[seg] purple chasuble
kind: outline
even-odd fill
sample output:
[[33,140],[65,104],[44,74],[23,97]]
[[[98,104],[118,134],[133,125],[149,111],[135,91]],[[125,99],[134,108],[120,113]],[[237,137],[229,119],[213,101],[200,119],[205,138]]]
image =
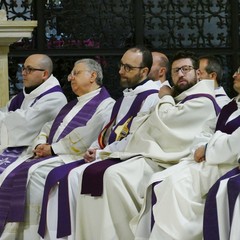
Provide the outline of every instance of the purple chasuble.
[[[34,164],[46,160],[55,156],[51,156],[46,158],[30,159],[24,162],[14,169],[6,178],[2,184],[0,188],[0,235],[3,232],[6,222],[17,222],[24,221],[24,213],[26,193],[26,186],[29,168]],[[101,102],[110,96],[104,87],[102,87],[100,93],[94,97],[88,102],[85,105],[74,117],[66,127],[60,136],[57,140],[58,141],[69,133],[77,127],[86,125],[88,121],[92,116]],[[55,120],[52,127],[50,131],[48,143],[52,143],[53,136],[64,117],[72,108],[77,102],[77,99],[70,102],[62,108]],[[16,195],[16,187],[18,193]]]
[[[76,167],[73,163],[69,168],[70,163],[63,166],[57,167],[63,169],[64,167],[68,170],[59,172],[58,180],[54,182],[54,181],[49,180],[51,187],[48,186],[48,190],[46,190],[45,197],[47,199],[50,189],[59,181],[58,212],[58,218],[57,237],[64,237],[70,235],[71,233],[70,210],[64,206],[69,206],[68,189],[68,174],[72,169],[85,163],[82,159],[81,159]],[[135,117],[139,111],[142,105],[142,102],[151,94],[159,92],[156,90],[148,90],[138,94],[135,99],[126,115],[120,121],[114,128],[111,133],[109,138],[108,143],[115,141],[116,135],[114,131],[118,125],[124,124],[127,120],[127,119],[131,118],[131,121],[127,124],[129,129],[133,118]],[[91,164],[88,168],[95,164],[96,168],[90,169],[88,171],[92,169],[94,177],[91,181],[94,184],[86,185],[88,190],[90,186],[91,189],[101,193],[103,184],[98,184],[99,188],[96,188],[95,182],[103,178],[104,171],[110,166],[120,161],[117,159],[103,161],[101,165],[97,167],[97,163]],[[47,201],[45,198],[44,205],[42,208],[41,219],[38,232],[43,237],[45,233],[46,219]],[[112,126],[115,120],[120,107],[122,103],[123,97],[117,100],[114,106],[111,114],[111,118],[110,122],[104,129],[108,128]],[[64,213],[61,211],[64,207]],[[83,185],[84,189],[85,189],[85,184]],[[127,132],[124,137],[129,133]],[[95,170],[98,169],[97,173]],[[56,170],[57,168],[53,170],[54,171]]]

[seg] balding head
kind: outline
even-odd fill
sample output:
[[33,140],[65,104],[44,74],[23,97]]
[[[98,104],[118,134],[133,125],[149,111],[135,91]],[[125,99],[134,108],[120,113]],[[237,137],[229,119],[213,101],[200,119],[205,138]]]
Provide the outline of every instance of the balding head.
[[160,52],[152,52],[153,62],[151,70],[148,75],[148,78],[154,80],[152,81],[156,81],[160,80],[162,82],[164,82],[166,80],[166,76],[169,66],[169,61],[166,55]]
[[50,57],[44,54],[34,54],[30,55],[27,59],[31,59],[31,60],[34,64],[38,66],[38,68],[45,69],[48,73],[48,77],[52,74],[53,68],[53,63]]

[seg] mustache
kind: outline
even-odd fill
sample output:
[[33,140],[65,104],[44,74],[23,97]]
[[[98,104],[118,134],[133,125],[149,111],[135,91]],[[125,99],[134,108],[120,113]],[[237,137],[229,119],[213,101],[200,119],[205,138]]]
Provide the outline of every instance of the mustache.
[[185,77],[180,77],[178,80],[178,82],[181,81],[187,81]]

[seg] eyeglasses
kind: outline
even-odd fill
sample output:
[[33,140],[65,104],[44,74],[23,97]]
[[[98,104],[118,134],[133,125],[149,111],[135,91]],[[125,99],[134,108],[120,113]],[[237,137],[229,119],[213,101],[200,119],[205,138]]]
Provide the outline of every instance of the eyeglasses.
[[69,77],[75,77],[85,71],[90,71],[88,70],[81,70],[77,71],[72,71],[69,75]]
[[183,66],[178,68],[174,68],[172,69],[172,73],[176,75],[176,73],[177,75],[180,69],[181,71],[184,75],[188,73],[189,72],[195,68],[192,66],[185,65]]
[[39,71],[45,71],[45,69],[42,69],[30,67],[29,66],[25,67],[23,65],[22,70],[23,71],[24,71],[28,74],[32,73],[30,72]]
[[136,68],[139,69],[145,68],[140,66],[141,67],[135,67],[128,64],[123,64],[121,61],[118,65],[118,66],[120,70],[123,66],[123,68],[125,72],[129,72]]

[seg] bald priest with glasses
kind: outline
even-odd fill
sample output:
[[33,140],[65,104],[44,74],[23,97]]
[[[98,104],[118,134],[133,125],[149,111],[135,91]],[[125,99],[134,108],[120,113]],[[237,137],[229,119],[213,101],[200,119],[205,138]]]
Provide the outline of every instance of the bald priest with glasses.
[[52,75],[53,67],[52,60],[47,55],[41,54],[33,54],[26,58],[22,70],[23,84],[24,86],[22,91],[11,99],[6,105],[0,109],[0,175],[3,170],[21,154],[23,154],[25,149],[32,144],[33,139],[36,137],[45,123],[54,119],[62,107],[67,103],[67,99],[63,93],[58,80]]

